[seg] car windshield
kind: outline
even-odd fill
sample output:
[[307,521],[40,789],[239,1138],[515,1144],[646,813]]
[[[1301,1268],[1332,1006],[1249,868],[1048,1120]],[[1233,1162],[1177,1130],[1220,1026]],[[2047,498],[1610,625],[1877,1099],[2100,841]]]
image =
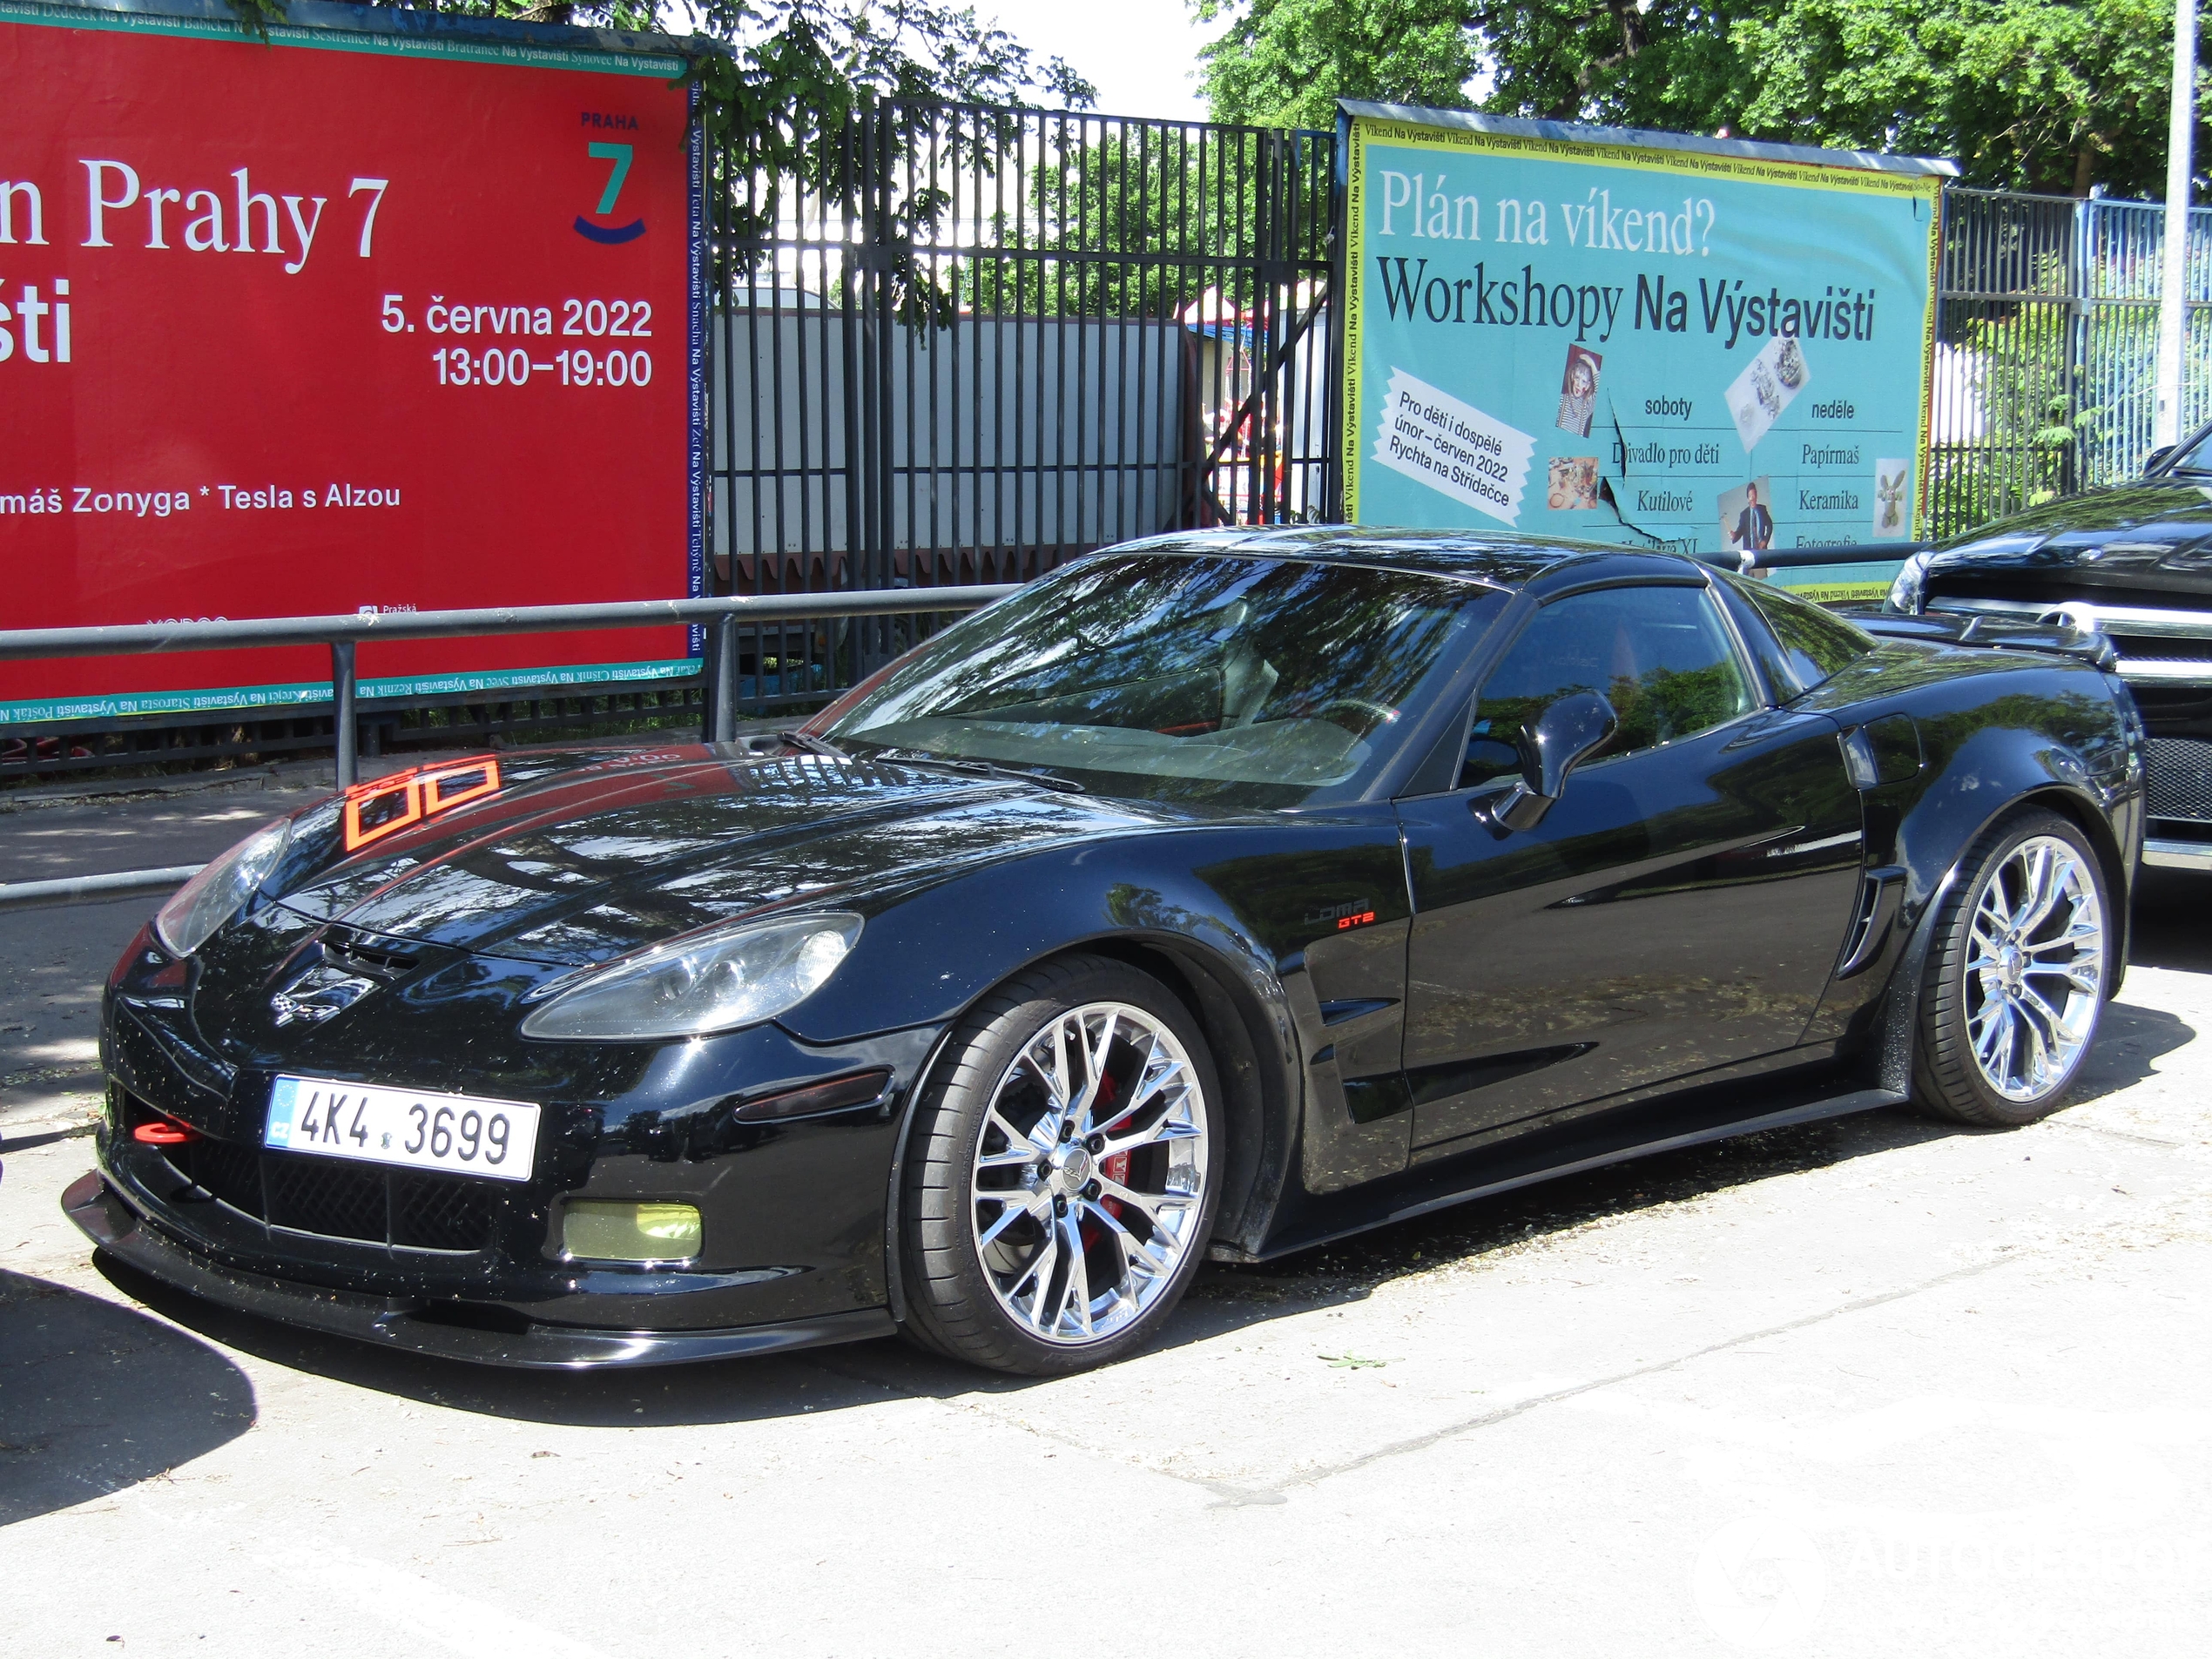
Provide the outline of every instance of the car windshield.
[[2212,474],[2212,431],[2208,431],[2196,442],[2178,452],[2167,465],[2168,473],[2201,476]]
[[1504,594],[1453,578],[1319,562],[1130,552],[1092,557],[948,630],[826,711],[806,731],[858,757],[896,754],[1038,772],[1103,794],[1268,810],[1357,798],[1393,750],[1406,714],[1462,644],[1503,608]]

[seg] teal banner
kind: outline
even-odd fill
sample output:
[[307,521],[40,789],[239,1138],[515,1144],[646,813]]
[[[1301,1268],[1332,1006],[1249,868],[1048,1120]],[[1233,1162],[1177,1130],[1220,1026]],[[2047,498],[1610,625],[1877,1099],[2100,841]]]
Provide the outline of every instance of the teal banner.
[[1925,480],[1939,192],[1949,164],[1421,111],[1350,105],[1345,130],[1347,227],[1344,453],[1347,516],[1362,524],[1504,528],[1710,554],[1911,540]]

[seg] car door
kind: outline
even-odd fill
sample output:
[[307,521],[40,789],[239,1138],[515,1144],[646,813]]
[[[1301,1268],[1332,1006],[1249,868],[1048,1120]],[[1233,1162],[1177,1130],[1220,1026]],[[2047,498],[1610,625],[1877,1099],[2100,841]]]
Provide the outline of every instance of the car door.
[[[1860,811],[1832,722],[1777,708],[1707,586],[1635,585],[1571,594],[1540,608],[1477,691],[1457,786],[1399,804],[1414,911],[1409,945],[1405,1069],[1415,1096],[1415,1145],[1427,1147],[1551,1118],[1617,1095],[1797,1045],[1826,985],[1853,913],[1860,851]],[[1519,728],[1554,699],[1588,690],[1607,695],[1621,719],[1614,736],[1570,776],[1560,798],[1534,829],[1503,833],[1474,810],[1520,777]]]

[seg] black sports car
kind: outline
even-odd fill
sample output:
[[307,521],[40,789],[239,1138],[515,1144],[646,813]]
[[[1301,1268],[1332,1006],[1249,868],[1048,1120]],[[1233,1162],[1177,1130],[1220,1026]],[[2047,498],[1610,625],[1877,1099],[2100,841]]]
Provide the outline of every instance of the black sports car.
[[2145,864],[2212,872],[2212,425],[2175,449],[2155,454],[2140,482],[2067,498],[1990,525],[1910,561],[1892,589],[1886,609],[1898,614],[1984,617],[2062,624],[2108,635],[2119,652],[2118,671],[2134,694],[2146,724],[2148,818]]
[[1989,644],[1944,640],[1942,621],[1898,619],[1894,638],[1687,560],[1519,537],[1329,529],[1169,537],[1096,554],[937,635],[788,736],[736,745],[502,754],[377,780],[268,825],[179,891],[114,971],[103,1022],[111,1099],[98,1160],[64,1204],[99,1244],[158,1278],[233,1307],[401,1347],[505,1364],[563,1366],[697,1359],[905,1332],[945,1353],[1017,1372],[1062,1371],[1115,1358],[1154,1332],[1205,1257],[1248,1263],[1444,1204],[1635,1154],[1911,1099],[1972,1124],[2024,1123],[2060,1100],[2119,982],[2141,825],[2141,734],[2101,637],[1992,624]]

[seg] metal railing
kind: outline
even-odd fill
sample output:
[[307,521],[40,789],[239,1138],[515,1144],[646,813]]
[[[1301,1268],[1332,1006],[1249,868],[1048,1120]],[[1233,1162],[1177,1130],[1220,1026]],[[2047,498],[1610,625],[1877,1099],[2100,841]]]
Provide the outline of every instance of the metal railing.
[[[1018,590],[1018,583],[902,589],[869,592],[650,601],[387,614],[0,631],[0,660],[49,659],[321,644],[330,648],[336,742],[336,783],[341,790],[358,782],[357,733],[354,715],[357,648],[361,642],[562,632],[580,628],[639,628],[679,623],[705,624],[711,631],[709,695],[701,737],[711,742],[733,738],[738,706],[738,631],[767,621],[903,615],[935,615],[981,609]],[[0,913],[165,894],[196,873],[197,866],[0,885]]]
[[322,644],[330,648],[339,788],[358,781],[358,751],[354,718],[355,653],[360,643],[664,626],[672,623],[705,624],[711,629],[711,678],[703,734],[708,740],[727,740],[734,732],[737,706],[738,635],[745,627],[771,621],[949,613],[980,609],[1018,590],[1018,583],[895,589],[873,591],[665,600],[395,613],[0,631],[0,660],[53,659]]
[[[948,613],[981,609],[1019,590],[1020,583],[904,589],[833,595],[802,594],[383,614],[0,631],[0,660],[33,660],[321,644],[330,649],[336,730],[336,785],[342,790],[359,781],[354,712],[357,648],[361,642],[569,631],[573,629],[664,626],[671,623],[703,624],[711,630],[710,692],[701,736],[707,741],[732,741],[736,732],[739,630],[769,621]],[[0,885],[0,913],[161,895],[183,884],[201,867],[187,866]],[[1905,556],[1927,543],[1885,543],[1873,546],[1779,550],[1741,556],[1741,569],[1794,567]],[[1740,568],[1736,561],[1719,554],[1706,562],[1725,569]]]
[[1756,569],[1791,569],[1901,561],[1936,545],[1927,540],[1865,544],[1817,547],[1703,556],[1705,563],[1746,574]]
[[[2155,347],[2166,214],[2158,203],[1986,192],[1953,185],[1945,191],[1925,525],[1946,537],[2060,496],[2137,477],[2152,444]],[[2182,430],[2212,415],[2212,207],[2190,212]]]

